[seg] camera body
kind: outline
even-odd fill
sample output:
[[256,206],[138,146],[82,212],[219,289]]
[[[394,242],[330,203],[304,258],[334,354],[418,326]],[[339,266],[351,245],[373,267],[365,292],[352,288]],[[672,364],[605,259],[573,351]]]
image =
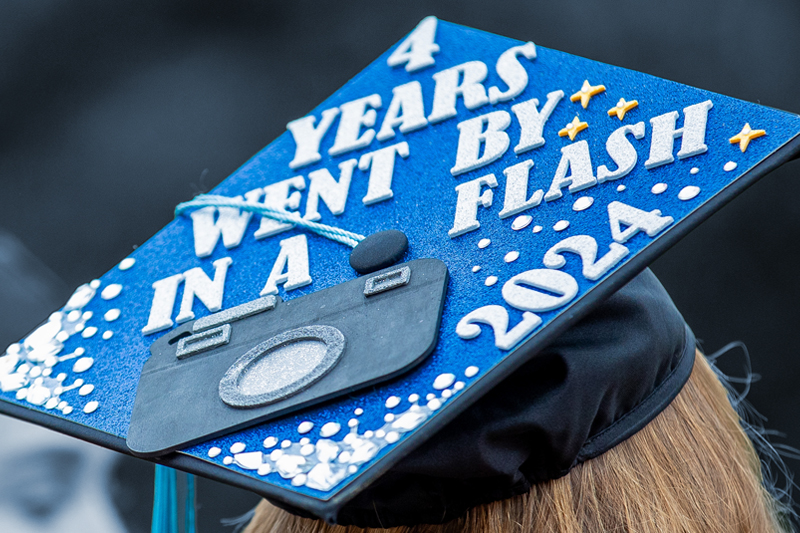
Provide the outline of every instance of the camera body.
[[270,295],[184,324],[153,342],[140,378],[126,445],[138,456],[158,456],[268,420],[394,378],[421,363],[436,347],[449,275],[446,265],[438,259],[420,259],[404,263],[288,301]]

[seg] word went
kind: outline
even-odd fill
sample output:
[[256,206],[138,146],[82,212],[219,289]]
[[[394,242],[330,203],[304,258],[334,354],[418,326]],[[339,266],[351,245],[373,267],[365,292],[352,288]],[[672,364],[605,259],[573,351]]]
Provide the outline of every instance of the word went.
[[[409,156],[408,143],[402,142],[363,154],[359,159],[350,159],[340,163],[338,181],[325,167],[308,173],[309,184],[307,189],[305,177],[299,175],[244,193],[244,199],[249,202],[260,203],[277,210],[294,211],[300,207],[302,191],[307,190],[304,218],[310,222],[322,219],[319,210],[321,201],[334,216],[344,213],[352,179],[356,167],[363,172],[369,171],[367,194],[361,199],[365,207],[394,197],[391,187],[397,156],[404,159]],[[229,249],[240,245],[253,214],[233,207],[218,207],[210,206],[192,212],[195,255],[201,258],[210,256],[221,237],[225,247]],[[257,239],[263,239],[291,229],[293,225],[262,216],[259,226],[253,235]],[[243,196],[236,196],[239,201]]]

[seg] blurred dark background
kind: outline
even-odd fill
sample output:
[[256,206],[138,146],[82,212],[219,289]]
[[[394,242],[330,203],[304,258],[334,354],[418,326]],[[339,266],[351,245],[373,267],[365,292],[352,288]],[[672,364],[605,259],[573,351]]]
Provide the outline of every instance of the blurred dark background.
[[[0,345],[18,340],[68,298],[72,288],[105,272],[170,220],[175,205],[213,187],[284,130],[285,124],[309,111],[429,15],[796,113],[800,110],[800,3],[795,0],[732,0],[645,2],[640,0],[487,2],[479,1],[313,3],[309,1],[230,0],[223,2],[176,0],[4,0],[0,10]],[[800,239],[800,163],[792,163],[767,176],[657,261],[653,266],[709,353],[732,340],[744,340],[753,355],[753,370],[763,376],[749,398],[768,419],[767,425],[786,434],[776,442],[800,447],[800,371],[798,314]],[[253,495],[204,481],[200,486],[202,531],[229,531],[218,520],[245,512],[258,500]],[[151,468],[128,460],[116,469],[131,495],[123,512],[131,531],[148,531]],[[742,375],[743,357],[733,353],[721,362],[726,370]],[[788,460],[791,469],[800,473],[800,461]]]

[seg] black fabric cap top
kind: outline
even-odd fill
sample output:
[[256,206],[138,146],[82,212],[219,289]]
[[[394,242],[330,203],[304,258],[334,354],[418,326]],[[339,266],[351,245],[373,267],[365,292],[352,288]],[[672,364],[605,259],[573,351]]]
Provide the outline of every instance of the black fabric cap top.
[[[527,492],[533,484],[565,476],[573,466],[603,453],[644,427],[673,400],[688,379],[694,363],[695,338],[657,278],[648,269],[627,284],[497,386],[342,508],[336,522],[364,527],[389,527],[427,523],[443,523],[462,515],[468,508]],[[294,508],[289,511],[310,517]]]

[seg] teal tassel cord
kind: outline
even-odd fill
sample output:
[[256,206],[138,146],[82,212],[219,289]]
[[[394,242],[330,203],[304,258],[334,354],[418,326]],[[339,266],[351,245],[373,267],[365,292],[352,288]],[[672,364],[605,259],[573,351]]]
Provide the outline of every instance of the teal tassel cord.
[[193,474],[184,474],[186,478],[185,515],[185,533],[196,533],[196,501],[195,478]]
[[178,526],[180,509],[178,503],[179,476],[184,489],[183,523],[184,523],[183,533],[196,533],[195,488],[195,480],[193,475],[178,472],[171,468],[156,464],[155,471],[154,500],[151,533],[182,533]]
[[190,210],[209,207],[222,208],[234,208],[259,214],[278,221],[290,223],[308,230],[327,238],[354,248],[365,236],[334,227],[309,221],[302,218],[298,214],[272,208],[264,204],[216,195],[199,195],[192,200],[179,204],[175,210],[175,215],[179,216]]

